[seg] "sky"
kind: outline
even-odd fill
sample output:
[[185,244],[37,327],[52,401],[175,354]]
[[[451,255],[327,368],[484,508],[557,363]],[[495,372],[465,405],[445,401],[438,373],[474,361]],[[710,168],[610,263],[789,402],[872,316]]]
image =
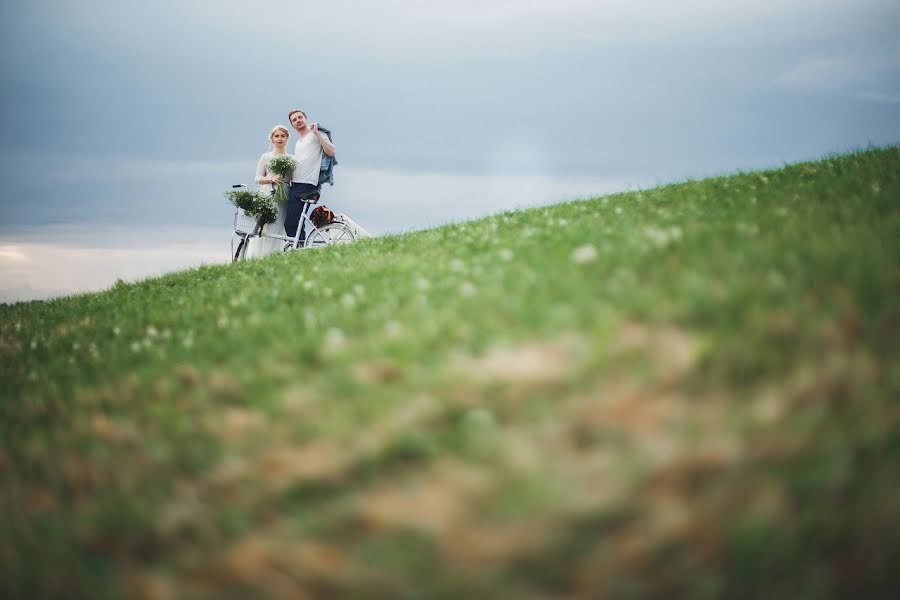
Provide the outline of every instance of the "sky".
[[900,3],[893,0],[433,0],[429,2],[165,0],[8,0],[0,5],[0,132],[0,303],[103,289],[120,278],[128,281],[201,264],[227,262],[233,212],[221,194],[235,183],[251,183],[259,155],[269,149],[267,133],[296,107],[333,131],[339,164],[322,201],[376,234],[409,231],[513,209],[749,169],[772,167],[854,149],[900,143]]

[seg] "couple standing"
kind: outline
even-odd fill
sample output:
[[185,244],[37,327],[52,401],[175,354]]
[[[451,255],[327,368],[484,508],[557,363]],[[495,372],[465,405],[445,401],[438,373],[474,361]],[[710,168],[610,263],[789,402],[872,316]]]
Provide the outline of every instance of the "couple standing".
[[[288,119],[300,138],[295,143],[293,158],[297,163],[290,182],[283,181],[281,176],[269,171],[268,164],[273,157],[285,155],[290,134],[287,128],[281,125],[274,126],[268,136],[274,148],[260,157],[256,173],[256,182],[263,191],[273,191],[278,184],[285,183],[291,185],[287,203],[279,203],[276,221],[266,226],[263,232],[272,235],[295,237],[299,224],[301,244],[304,237],[305,222],[301,223],[302,215],[312,205],[306,201],[318,198],[320,186],[320,173],[323,169],[323,157],[334,158],[336,150],[327,129],[320,129],[317,123],[309,123],[306,114],[301,110],[295,109],[289,112]],[[253,238],[247,250],[247,257],[256,257],[282,250],[284,244],[281,240],[265,237]],[[325,170],[331,184],[330,169]]]

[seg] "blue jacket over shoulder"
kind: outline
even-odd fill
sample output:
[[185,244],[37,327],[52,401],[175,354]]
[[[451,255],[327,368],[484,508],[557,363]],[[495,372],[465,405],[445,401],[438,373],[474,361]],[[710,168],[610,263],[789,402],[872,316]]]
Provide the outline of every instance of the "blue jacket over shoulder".
[[[338,163],[335,156],[329,156],[323,152],[319,175],[318,186],[320,187],[326,182],[333,186],[334,184],[333,169]],[[329,141],[332,141],[332,135],[330,130],[324,127],[320,126],[317,128],[328,137]]]

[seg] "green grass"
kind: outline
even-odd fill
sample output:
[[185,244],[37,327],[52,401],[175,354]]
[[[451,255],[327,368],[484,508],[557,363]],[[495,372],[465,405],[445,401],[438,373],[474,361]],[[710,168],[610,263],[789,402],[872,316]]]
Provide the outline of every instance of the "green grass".
[[892,146],[764,172],[744,173],[495,216],[457,225],[224,266],[208,266],[78,297],[0,306],[0,576],[8,597],[225,597],[506,598],[655,596],[805,598],[897,596],[900,591],[900,410],[900,148]]

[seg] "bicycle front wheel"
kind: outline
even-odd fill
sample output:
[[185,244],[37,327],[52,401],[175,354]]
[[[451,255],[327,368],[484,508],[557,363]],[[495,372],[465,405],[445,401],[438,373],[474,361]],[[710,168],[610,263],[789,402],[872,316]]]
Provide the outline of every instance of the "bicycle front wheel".
[[234,251],[232,256],[232,262],[246,259],[247,249],[250,236],[246,235],[238,235],[238,242],[237,249],[234,250],[234,236],[232,238],[232,248]]

